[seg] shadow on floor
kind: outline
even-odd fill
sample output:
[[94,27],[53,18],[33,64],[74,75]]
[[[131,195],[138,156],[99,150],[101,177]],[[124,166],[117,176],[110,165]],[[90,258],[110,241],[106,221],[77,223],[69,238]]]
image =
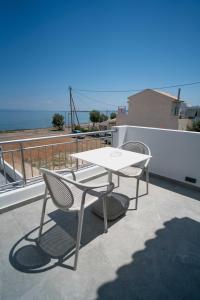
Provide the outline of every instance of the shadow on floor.
[[[10,264],[16,269],[22,272],[29,273],[40,273],[51,269],[57,266],[59,266],[70,269],[74,268],[66,263],[67,260],[74,255],[76,239],[78,218],[76,211],[68,212],[64,212],[60,210],[56,210],[48,214],[50,218],[50,220],[44,224],[43,232],[39,246],[37,243],[37,236],[39,227],[35,228],[15,243],[10,252],[9,257]],[[96,216],[92,212],[92,205],[85,208],[83,228],[82,236],[81,247],[85,246],[100,235],[104,233],[104,225],[103,220]],[[108,223],[108,228],[121,219],[120,217],[116,220]],[[81,248],[80,250],[80,257],[81,255]],[[73,259],[72,264],[73,266]]]
[[99,288],[97,293],[98,295],[97,300],[102,300],[106,299],[113,300],[121,299],[125,300],[130,299],[147,299],[160,300],[171,299],[175,300],[182,299],[199,299],[200,291],[200,223],[189,218],[174,218],[164,224],[165,228],[157,231],[154,239],[148,240],[145,244],[145,249],[134,253],[132,257],[133,261],[129,264],[125,265],[118,269],[117,274],[117,278],[113,281],[106,283]]

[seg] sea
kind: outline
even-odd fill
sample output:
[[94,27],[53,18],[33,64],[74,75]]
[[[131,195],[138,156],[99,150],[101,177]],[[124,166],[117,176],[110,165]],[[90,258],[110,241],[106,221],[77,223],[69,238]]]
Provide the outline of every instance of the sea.
[[[55,113],[58,113],[63,115],[65,120],[65,124],[69,126],[70,120],[70,113],[67,111],[43,111],[17,110],[0,110],[0,131],[9,130],[19,130],[30,129],[45,128],[52,127],[52,118]],[[80,125],[81,124],[90,122],[89,121],[89,112],[77,112],[78,117]],[[112,111],[103,111],[101,112],[109,116]]]

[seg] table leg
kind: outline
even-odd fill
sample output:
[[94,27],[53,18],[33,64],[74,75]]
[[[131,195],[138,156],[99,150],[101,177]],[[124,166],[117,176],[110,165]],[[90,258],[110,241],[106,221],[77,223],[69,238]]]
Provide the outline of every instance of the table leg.
[[[105,196],[104,198],[103,201],[103,206],[104,222],[104,232],[107,233],[108,229],[107,222],[107,197],[108,197],[110,197],[112,193],[112,192],[108,194],[106,198]],[[109,169],[108,172],[108,181],[110,185],[112,182],[112,173]]]
[[[109,169],[108,172],[108,181],[110,185],[112,182],[112,173]],[[112,192],[108,194],[108,197],[111,196]]]
[[112,183],[112,171],[108,170],[108,179],[109,183]]
[[104,224],[104,232],[107,233],[108,232],[107,217],[107,197],[104,196],[103,201],[103,210]]
[[[104,219],[104,227],[106,233],[108,229],[107,222],[108,221],[113,221],[121,216],[126,213],[127,210],[129,205],[129,198],[123,194],[110,192],[106,195],[104,199],[98,200],[94,203],[92,209],[95,214],[103,219]],[[111,185],[112,181],[112,171],[108,170],[108,181]]]

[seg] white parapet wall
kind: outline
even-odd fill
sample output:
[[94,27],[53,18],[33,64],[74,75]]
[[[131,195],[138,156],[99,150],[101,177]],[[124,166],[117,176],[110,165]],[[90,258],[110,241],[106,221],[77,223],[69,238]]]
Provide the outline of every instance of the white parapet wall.
[[[149,146],[152,153],[152,157],[150,165],[150,170],[151,172],[171,179],[190,184],[197,187],[200,187],[200,133],[196,132],[174,130],[132,126],[116,126],[117,131],[113,137],[113,145],[118,146],[123,143],[129,141],[139,141],[143,142]],[[186,177],[188,177],[196,179],[196,183],[192,183],[185,180]]]
[[23,181],[23,175],[17,170],[12,167],[9,163],[4,160],[4,165],[0,160],[0,165],[1,169],[4,169],[5,167],[5,173],[12,179],[13,179],[14,182],[19,181]]
[[[12,190],[4,192],[5,193],[0,194],[0,214],[6,212],[10,210],[30,203],[37,200],[41,200],[43,197],[45,189],[45,186],[43,181],[39,181],[41,182],[33,183],[24,187],[20,187],[17,189]],[[76,177],[78,181],[82,182],[93,179],[96,177],[101,176],[106,173],[105,169],[101,168],[97,166],[89,166],[91,167],[87,167],[83,168],[76,172]],[[71,179],[71,174],[67,174],[66,177],[70,177]]]

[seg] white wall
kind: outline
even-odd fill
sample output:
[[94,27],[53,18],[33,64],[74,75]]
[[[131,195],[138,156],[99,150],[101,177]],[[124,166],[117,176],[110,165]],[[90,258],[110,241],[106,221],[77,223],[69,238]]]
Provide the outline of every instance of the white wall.
[[200,133],[165,129],[152,128],[146,127],[126,126],[126,133],[125,130],[125,126],[117,127],[117,132],[114,136],[114,144],[115,146],[120,145],[122,141],[135,140],[142,141],[150,147],[152,153],[152,157],[150,167],[150,171],[156,174],[163,176],[182,182],[186,182],[185,179],[186,176],[196,178],[196,184],[192,184],[192,185],[200,187]]
[[[43,181],[35,183],[20,188],[5,192],[3,192],[0,196],[0,214],[14,208],[19,207],[32,202],[35,200],[42,199],[45,190],[45,186]],[[84,168],[76,172],[76,177],[78,181],[82,181],[85,179],[93,178],[95,176],[105,173],[105,169],[95,166],[90,167]],[[65,176],[71,178],[71,174],[69,174]]]
[[[21,181],[23,180],[23,176],[20,172],[15,169],[15,171],[13,168],[9,163],[4,160],[5,171],[7,175],[15,181]],[[0,162],[0,165],[3,170],[3,164],[4,163]]]
[[185,119],[187,118],[183,119],[179,119],[178,122],[178,130],[187,130],[187,127],[192,127],[193,120],[189,119]]
[[118,147],[118,146],[123,144],[126,141],[127,127],[126,125],[121,125],[123,126],[116,126],[111,128],[115,130],[117,130],[111,134],[113,134],[112,145],[114,147]]

